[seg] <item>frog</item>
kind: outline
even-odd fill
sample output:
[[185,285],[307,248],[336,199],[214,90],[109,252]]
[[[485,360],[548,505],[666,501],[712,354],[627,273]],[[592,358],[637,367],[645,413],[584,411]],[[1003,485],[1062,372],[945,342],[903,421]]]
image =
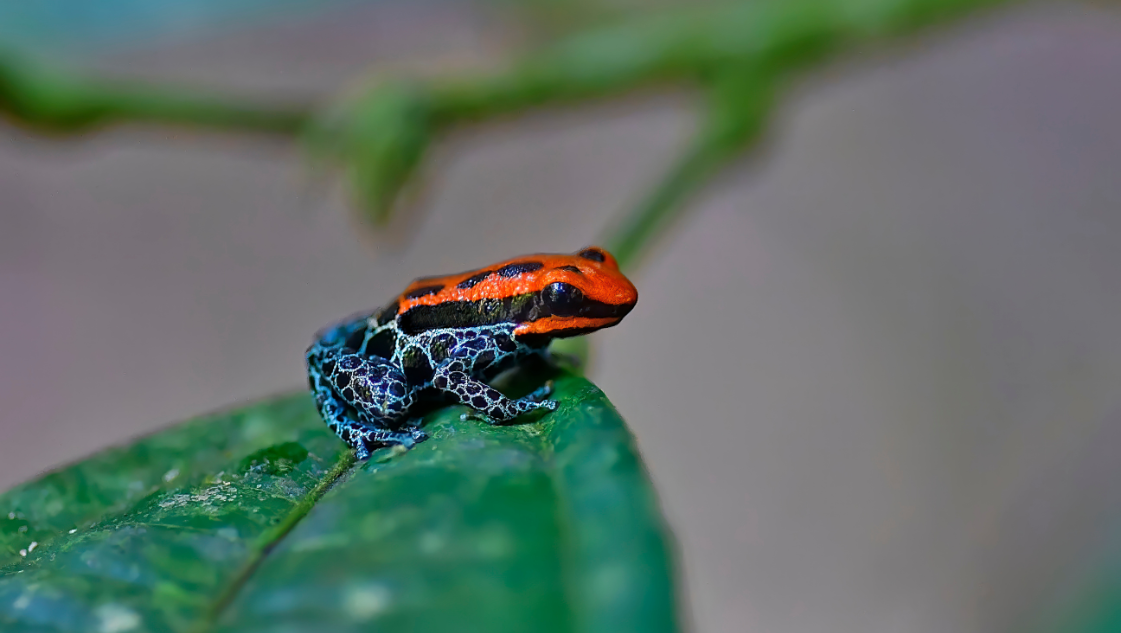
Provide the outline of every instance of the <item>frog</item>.
[[554,362],[547,349],[553,340],[586,334],[618,324],[637,304],[637,289],[620,270],[617,260],[605,249],[591,245],[572,254],[542,253],[511,258],[480,269],[416,279],[387,305],[352,316],[317,333],[305,356],[309,386],[317,409],[327,426],[365,461],[375,449],[394,446],[406,451],[428,438],[420,411],[444,404],[465,404],[472,413],[464,415],[497,425],[510,423],[525,413],[557,410],[550,381],[523,398],[510,398],[488,383],[500,374],[534,359]]

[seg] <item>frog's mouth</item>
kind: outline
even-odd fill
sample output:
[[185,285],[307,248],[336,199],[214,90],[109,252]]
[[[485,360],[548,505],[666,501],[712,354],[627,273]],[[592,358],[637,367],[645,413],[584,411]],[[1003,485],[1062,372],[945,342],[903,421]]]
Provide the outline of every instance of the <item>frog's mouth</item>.
[[524,341],[534,337],[553,338],[563,338],[577,336],[615,325],[634,308],[634,303],[618,304],[609,304],[596,301],[586,301],[581,305],[560,314],[556,313],[536,314],[534,318],[522,323],[514,332]]
[[595,319],[580,317],[549,317],[537,321],[525,323],[515,329],[514,333],[518,340],[532,347],[537,347],[547,344],[549,340],[556,338],[565,338],[583,335],[605,328],[613,326],[620,322],[621,318],[603,318]]

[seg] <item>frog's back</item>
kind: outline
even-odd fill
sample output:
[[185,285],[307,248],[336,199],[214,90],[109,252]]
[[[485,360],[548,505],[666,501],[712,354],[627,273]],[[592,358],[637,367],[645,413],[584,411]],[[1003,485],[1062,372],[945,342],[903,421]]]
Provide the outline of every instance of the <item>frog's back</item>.
[[395,299],[400,315],[417,306],[430,306],[448,302],[472,302],[488,299],[501,299],[538,292],[550,284],[559,282],[570,283],[580,288],[586,297],[611,304],[633,304],[637,298],[637,291],[631,283],[619,270],[615,259],[607,252],[595,247],[590,247],[573,254],[545,253],[516,257],[479,269],[416,279]]

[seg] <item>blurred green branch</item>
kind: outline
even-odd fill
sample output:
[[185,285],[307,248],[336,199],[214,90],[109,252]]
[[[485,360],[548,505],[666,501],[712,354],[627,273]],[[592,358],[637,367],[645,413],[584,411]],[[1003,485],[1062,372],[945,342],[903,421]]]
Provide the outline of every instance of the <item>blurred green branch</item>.
[[377,225],[386,223],[403,187],[412,179],[431,142],[452,127],[473,124],[539,107],[608,97],[650,86],[681,86],[701,91],[706,100],[699,131],[659,184],[615,225],[604,241],[624,266],[633,265],[679,215],[689,197],[760,137],[777,92],[791,75],[834,55],[1003,3],[1007,0],[783,0],[663,10],[588,30],[517,60],[506,69],[478,76],[381,83],[359,96],[316,111],[304,108],[282,109],[200,97],[170,89],[92,82],[49,73],[0,58],[0,112],[27,126],[49,132],[77,133],[108,123],[137,121],[307,136],[313,154],[341,163],[357,202]]
[[192,92],[125,82],[93,81],[67,75],[0,51],[0,115],[32,130],[48,134],[70,134],[83,133],[115,123],[138,122],[179,125],[233,131],[263,132],[290,135],[298,134],[313,116],[313,110],[309,107],[287,109],[252,105],[235,99],[197,95]]

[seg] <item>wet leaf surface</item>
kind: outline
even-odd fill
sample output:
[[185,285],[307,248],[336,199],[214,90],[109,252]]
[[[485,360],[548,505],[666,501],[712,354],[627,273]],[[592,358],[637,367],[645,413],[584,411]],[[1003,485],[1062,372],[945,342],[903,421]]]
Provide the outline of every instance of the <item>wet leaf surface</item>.
[[561,408],[533,422],[499,428],[460,418],[463,408],[443,409],[425,421],[432,439],[406,453],[384,450],[362,464],[322,425],[307,394],[295,394],[187,422],[123,448],[112,449],[0,495],[0,630],[7,631],[606,631],[670,631],[676,628],[673,579],[666,532],[646,474],[625,425],[600,391],[581,377],[558,373],[555,392]]

